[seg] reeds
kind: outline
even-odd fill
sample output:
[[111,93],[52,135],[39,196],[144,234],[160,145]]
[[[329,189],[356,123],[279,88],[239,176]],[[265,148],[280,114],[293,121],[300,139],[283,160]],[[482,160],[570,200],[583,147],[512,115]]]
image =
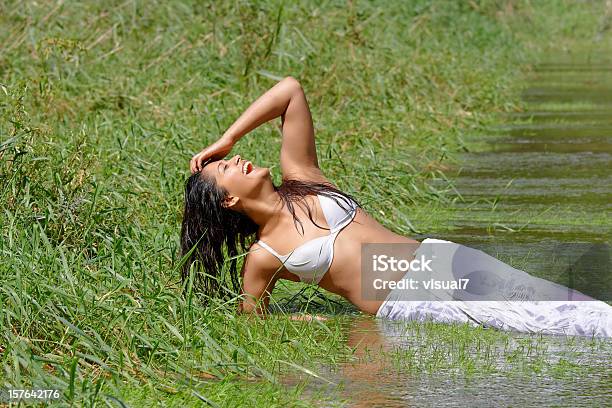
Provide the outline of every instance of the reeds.
[[[262,405],[281,406],[301,404],[298,391],[285,391],[276,380],[283,361],[310,371],[316,362],[332,362],[349,352],[343,342],[342,317],[312,324],[287,321],[282,315],[265,321],[235,315],[236,299],[203,308],[190,290],[184,297],[179,277],[178,237],[183,185],[191,155],[217,138],[253,99],[286,74],[299,78],[307,92],[315,121],[320,162],[325,173],[345,190],[357,196],[368,211],[386,225],[405,235],[440,227],[453,187],[444,170],[462,144],[460,135],[491,123],[494,113],[515,109],[519,65],[531,55],[523,46],[532,40],[541,47],[546,34],[559,30],[552,19],[538,24],[523,21],[577,6],[549,7],[547,3],[513,2],[512,12],[500,2],[409,2],[290,4],[275,1],[243,3],[127,0],[119,2],[8,1],[0,4],[0,263],[0,337],[1,387],[61,388],[64,402],[80,405],[118,404],[125,400],[138,405],[163,399],[162,405],[202,402],[212,406]],[[280,138],[274,125],[266,125],[244,138],[235,149],[261,166],[270,166],[279,182],[278,157]],[[313,292],[308,297],[326,310],[351,308]],[[596,18],[595,6],[584,5],[590,18]],[[295,288],[289,284],[285,296],[295,296]],[[298,296],[284,308],[296,308]],[[576,21],[585,32],[589,22]]]

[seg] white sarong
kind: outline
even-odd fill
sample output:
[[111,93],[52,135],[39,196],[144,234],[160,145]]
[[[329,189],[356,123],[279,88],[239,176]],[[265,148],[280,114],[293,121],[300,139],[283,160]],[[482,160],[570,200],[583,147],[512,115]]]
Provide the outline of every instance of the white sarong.
[[[612,337],[612,306],[561,285],[536,277],[512,267],[481,251],[448,241],[425,239],[422,244],[446,244],[442,245],[421,245],[414,255],[422,253],[434,258],[439,267],[433,270],[451,272],[455,278],[470,277],[471,289],[464,291],[438,291],[431,295],[429,300],[407,300],[411,294],[399,289],[392,290],[377,312],[377,317],[398,320],[432,321],[446,323],[467,323],[474,326],[481,325],[498,329],[527,333],[605,337]],[[404,279],[412,275],[409,270]],[[421,292],[419,299],[424,299]]]

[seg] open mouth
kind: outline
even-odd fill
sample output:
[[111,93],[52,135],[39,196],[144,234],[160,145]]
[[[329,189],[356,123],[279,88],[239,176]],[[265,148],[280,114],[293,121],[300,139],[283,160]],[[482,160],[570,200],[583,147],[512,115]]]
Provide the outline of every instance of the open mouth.
[[247,175],[253,170],[253,166],[251,162],[249,161],[245,161],[242,165],[242,173],[246,175]]

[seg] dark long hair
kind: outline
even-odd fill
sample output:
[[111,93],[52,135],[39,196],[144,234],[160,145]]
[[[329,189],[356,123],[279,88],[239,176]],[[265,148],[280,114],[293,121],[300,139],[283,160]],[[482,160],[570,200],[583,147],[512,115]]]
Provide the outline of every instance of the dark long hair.
[[[189,177],[185,184],[184,209],[181,232],[181,257],[187,256],[182,268],[182,278],[184,283],[188,278],[193,265],[194,289],[211,297],[230,297],[240,291],[240,282],[237,266],[240,255],[245,253],[257,237],[258,225],[245,214],[223,207],[222,202],[227,194],[225,190],[217,185],[214,178],[205,176],[198,172]],[[350,200],[360,207],[359,203],[351,196],[342,192],[329,183],[315,182],[291,179],[285,179],[279,187],[273,186],[293,217],[295,227],[302,235],[304,230],[302,222],[295,214],[295,204],[304,210],[313,224],[320,228],[326,228],[316,224],[312,217],[312,211],[304,197],[318,194],[332,198],[343,209],[348,210]],[[229,283],[221,275],[226,257],[229,259]]]

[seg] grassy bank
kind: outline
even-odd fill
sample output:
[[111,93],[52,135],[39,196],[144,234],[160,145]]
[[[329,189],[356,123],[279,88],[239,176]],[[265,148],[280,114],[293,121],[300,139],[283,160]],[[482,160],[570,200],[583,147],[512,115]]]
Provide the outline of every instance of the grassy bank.
[[[0,7],[0,273],[0,336],[1,386],[59,388],[65,391],[64,400],[79,405],[123,401],[135,406],[160,400],[164,405],[198,404],[203,399],[220,406],[298,404],[299,390],[287,391],[275,381],[280,369],[310,370],[319,362],[332,363],[351,352],[344,342],[344,316],[313,324],[288,321],[281,315],[262,322],[235,315],[235,302],[218,302],[205,310],[190,291],[182,297],[179,275],[178,240],[183,185],[191,156],[219,136],[251,101],[286,74],[302,81],[313,112],[321,167],[341,188],[357,196],[368,211],[398,233],[433,232],[443,228],[445,209],[451,201],[452,184],[439,183],[455,152],[462,148],[462,135],[491,125],[502,112],[520,109],[518,97],[523,69],[544,49],[573,38],[609,38],[603,2],[403,2],[251,3],[127,1],[107,2],[1,2]],[[257,164],[272,167],[277,182],[280,133],[269,123],[243,139],[236,150]],[[299,308],[306,296],[327,311],[337,308],[311,291],[287,302],[286,309]],[[284,286],[285,300],[298,287]]]

